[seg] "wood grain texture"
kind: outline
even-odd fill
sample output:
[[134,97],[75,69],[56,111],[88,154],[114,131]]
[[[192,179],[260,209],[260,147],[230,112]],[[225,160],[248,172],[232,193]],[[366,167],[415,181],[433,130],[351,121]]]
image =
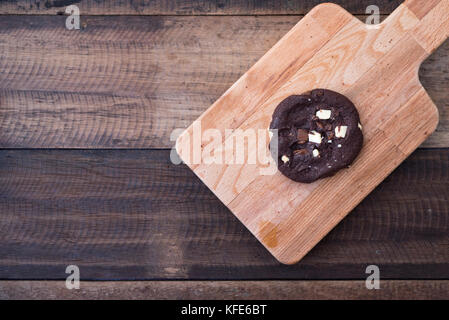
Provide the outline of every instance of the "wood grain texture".
[[[434,35],[449,22],[449,0],[442,0],[421,20],[404,5],[399,6],[382,24],[375,28],[363,24],[340,7],[333,4],[324,4],[316,7],[285,36],[204,113],[177,139],[177,150],[184,161],[234,214],[279,261],[290,264],[298,262],[351,210],[435,130],[438,123],[438,110],[419,82],[418,71],[421,64],[446,36],[445,32],[436,40]],[[221,161],[213,165],[199,158],[207,151],[222,159],[226,153],[234,157],[240,150],[232,143],[243,130],[266,131],[276,106],[289,96],[308,91],[318,87],[325,88],[342,93],[352,100],[357,107],[364,132],[364,148],[349,170],[343,170],[334,176],[309,184],[298,184],[277,172],[266,175],[259,172],[266,164],[242,162],[230,165]],[[307,34],[319,44],[322,37],[326,43],[316,48],[313,55],[300,64],[294,55],[303,56],[311,50],[302,43],[294,40],[296,35]],[[195,140],[201,139],[202,132],[212,128],[219,131],[224,138],[200,141],[195,151]],[[269,154],[268,144],[248,147],[246,152]],[[271,72],[272,61],[285,61],[284,65]],[[329,25],[334,25],[333,33],[322,33]],[[230,136],[224,133],[230,129],[240,129]],[[199,156],[192,161],[192,148]],[[267,86],[264,79],[271,79]],[[198,121],[202,127],[196,130]]]
[[[82,15],[200,15],[253,15],[294,14],[304,14],[318,4],[325,2],[318,0],[236,0],[214,0],[172,1],[168,0],[152,1],[147,0],[135,1],[111,0],[2,0],[0,4],[0,14],[63,14],[67,5],[74,4],[78,6]],[[390,14],[403,0],[333,0],[354,14],[364,14],[367,6],[372,5],[378,5],[381,13]]]
[[317,299],[336,300],[356,299],[379,300],[449,300],[449,280],[438,281],[428,280],[381,280],[381,290],[367,290],[364,281],[177,281],[99,282],[81,282],[80,290],[67,290],[63,281],[0,281],[0,299],[66,299],[70,300],[85,299],[102,299],[106,300],[119,299],[134,299],[207,300],[230,300],[234,299],[243,300],[282,300],[286,299],[295,300],[313,300]]
[[169,163],[169,150],[0,150],[0,279],[66,279],[65,269],[70,263],[80,266],[82,280],[189,279],[366,279],[365,269],[368,264],[378,264],[383,279],[449,279],[449,269],[449,149],[437,150],[419,150],[408,159],[372,193],[298,264],[290,266],[280,265],[185,165],[176,166]]
[[[108,17],[86,17],[82,22],[84,26],[82,31],[69,31],[64,28],[65,17],[31,16],[1,16],[0,26],[0,147],[9,148],[162,148],[171,147],[170,134],[174,128],[185,128],[203,112],[234,82],[302,18],[297,16],[235,17]],[[440,122],[436,132],[424,143],[423,147],[449,147],[449,139],[449,42],[445,42],[422,66],[420,76],[423,84],[439,108]]]
[[434,7],[428,7],[429,10],[425,16],[420,19],[420,23],[413,32],[415,38],[426,51],[430,53],[440,46],[442,42],[446,40],[449,36],[449,0],[441,0],[438,2],[431,2]]
[[407,0],[403,3],[420,19],[421,19],[431,11],[434,7],[438,5],[438,3],[442,1],[440,0],[428,0],[424,1],[420,0]]

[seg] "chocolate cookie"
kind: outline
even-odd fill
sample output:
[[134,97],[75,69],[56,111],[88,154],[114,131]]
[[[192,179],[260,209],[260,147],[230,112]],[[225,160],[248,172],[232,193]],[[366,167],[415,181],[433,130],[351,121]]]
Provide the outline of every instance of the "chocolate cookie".
[[360,152],[363,144],[362,126],[359,121],[359,115],[353,103],[347,98],[339,93],[324,89],[317,89],[300,95],[294,95],[287,98],[280,103],[274,112],[269,129],[278,129],[278,150],[277,159],[278,169],[287,177],[297,182],[310,183],[318,179],[331,176],[341,169],[349,166]]

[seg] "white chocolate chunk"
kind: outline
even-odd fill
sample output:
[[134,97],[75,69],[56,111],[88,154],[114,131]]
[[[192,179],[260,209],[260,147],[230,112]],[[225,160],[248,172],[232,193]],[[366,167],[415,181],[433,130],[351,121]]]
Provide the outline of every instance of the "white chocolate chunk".
[[313,155],[314,157],[318,157],[319,155],[319,151],[316,149],[313,150]]
[[324,120],[330,119],[331,115],[331,110],[321,109],[316,112],[316,115],[319,119]]
[[332,143],[332,140],[328,140],[328,143]]
[[341,148],[342,145],[340,144],[339,143],[337,147],[340,148]]
[[283,155],[281,158],[281,160],[285,163],[289,161],[289,158],[287,156]]
[[308,137],[310,142],[317,143],[317,144],[321,144],[322,139],[321,134],[316,131],[312,130],[314,131],[309,132]]
[[358,128],[361,130],[362,130],[362,126],[359,122],[358,124]]
[[345,126],[338,126],[336,127],[335,128],[335,136],[338,138],[344,138],[346,136],[347,128],[349,127]]

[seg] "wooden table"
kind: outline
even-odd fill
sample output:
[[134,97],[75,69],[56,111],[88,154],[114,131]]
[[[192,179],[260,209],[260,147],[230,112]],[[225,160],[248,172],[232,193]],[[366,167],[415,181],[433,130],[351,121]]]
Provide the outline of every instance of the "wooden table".
[[[436,132],[299,263],[291,266],[280,265],[237,220],[185,165],[175,165],[170,162],[171,131],[188,126],[309,10],[321,1],[247,1],[98,1],[94,0],[62,1],[17,0],[0,2],[0,166],[0,298],[260,298],[384,298],[449,298],[449,41],[442,45],[422,66],[419,78],[439,108],[440,124]],[[366,5],[378,5],[384,18],[400,4],[400,0],[341,1],[335,1],[364,20]],[[64,9],[73,2],[81,9],[81,30],[66,30]],[[67,290],[64,285],[66,265],[80,266],[81,290]],[[381,290],[366,290],[366,267],[372,264],[380,267]]]

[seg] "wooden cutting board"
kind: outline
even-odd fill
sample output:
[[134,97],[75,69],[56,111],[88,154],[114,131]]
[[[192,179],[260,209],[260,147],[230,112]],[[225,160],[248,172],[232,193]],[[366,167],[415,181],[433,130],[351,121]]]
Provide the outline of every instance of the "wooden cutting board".
[[[328,3],[316,6],[205,112],[177,139],[177,151],[181,158],[279,261],[286,264],[296,263],[309,251],[436,129],[439,112],[418,80],[418,70],[421,64],[449,35],[449,0],[409,0],[402,4],[380,25],[368,26],[337,5]],[[225,130],[240,129],[268,130],[274,108],[288,96],[305,92],[315,88],[327,88],[344,94],[354,102],[360,114],[365,140],[361,153],[350,168],[341,171],[334,176],[308,184],[295,183],[276,171],[273,175],[261,174],[263,163],[227,164],[205,163],[191,155],[194,150],[201,150],[205,154],[219,155],[224,153],[228,142],[235,137],[231,134],[225,135]],[[207,129],[215,129],[222,137],[205,136],[195,147],[194,131],[205,134]]]

